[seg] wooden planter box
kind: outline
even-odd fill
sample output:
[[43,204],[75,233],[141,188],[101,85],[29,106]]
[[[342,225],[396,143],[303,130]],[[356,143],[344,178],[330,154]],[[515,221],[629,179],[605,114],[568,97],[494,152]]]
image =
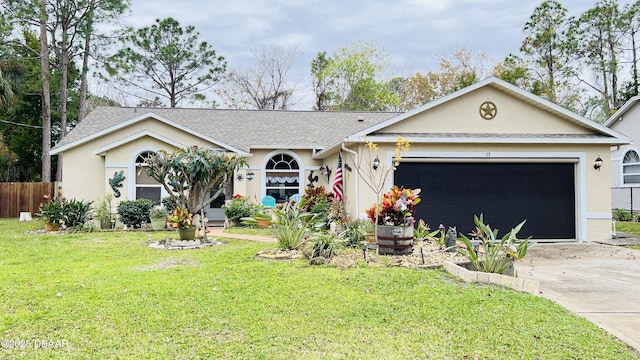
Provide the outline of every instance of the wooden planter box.
[[405,255],[410,255],[413,251],[413,238],[414,228],[411,226],[396,226],[378,225],[377,233],[377,242],[380,254]]

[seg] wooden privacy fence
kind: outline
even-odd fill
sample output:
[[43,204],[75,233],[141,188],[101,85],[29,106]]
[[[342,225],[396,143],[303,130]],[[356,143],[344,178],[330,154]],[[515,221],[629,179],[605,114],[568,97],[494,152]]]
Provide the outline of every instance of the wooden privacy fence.
[[37,213],[40,205],[44,200],[43,195],[55,194],[55,182],[47,183],[42,182],[38,183],[0,183],[0,218],[18,218],[21,212],[30,212],[33,214]]

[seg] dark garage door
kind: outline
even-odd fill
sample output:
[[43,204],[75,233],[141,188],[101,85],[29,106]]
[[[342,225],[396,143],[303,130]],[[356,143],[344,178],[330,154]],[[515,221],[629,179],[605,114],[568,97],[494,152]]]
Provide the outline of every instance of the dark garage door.
[[531,236],[535,239],[575,239],[575,194],[574,163],[509,163],[499,162],[479,163],[403,163],[395,171],[395,183],[400,186],[422,189],[421,195],[422,201],[417,207],[415,217],[423,219],[434,229],[440,224],[447,226],[457,226],[458,231],[467,234],[473,229],[473,215],[483,213],[485,222],[493,228],[498,228],[500,237],[523,220],[528,220],[519,234],[520,238]]

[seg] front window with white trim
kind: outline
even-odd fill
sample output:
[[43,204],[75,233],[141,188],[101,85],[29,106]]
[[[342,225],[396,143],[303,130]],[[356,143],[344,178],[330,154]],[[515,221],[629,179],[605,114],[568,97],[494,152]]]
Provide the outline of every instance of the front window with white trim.
[[266,194],[274,197],[277,202],[286,202],[292,196],[299,193],[300,185],[300,168],[298,162],[290,155],[281,153],[274,156],[268,161],[265,167],[265,182]]
[[156,204],[160,204],[162,190],[162,186],[159,182],[147,175],[147,170],[148,164],[147,160],[150,156],[154,156],[156,153],[149,151],[141,152],[136,158],[135,165],[135,198],[138,199],[144,198],[152,201]]
[[631,150],[626,153],[624,157],[622,166],[623,170],[623,184],[640,184],[640,157],[636,151]]

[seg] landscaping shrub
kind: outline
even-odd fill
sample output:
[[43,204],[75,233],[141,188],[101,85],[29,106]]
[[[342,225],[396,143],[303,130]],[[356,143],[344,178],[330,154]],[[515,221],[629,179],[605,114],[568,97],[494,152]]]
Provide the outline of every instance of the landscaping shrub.
[[616,221],[631,221],[633,220],[633,216],[631,212],[621,208],[618,208],[614,210],[613,216]]
[[[329,222],[329,214],[331,205],[334,199],[333,194],[326,192],[323,186],[317,187],[307,187],[299,205],[304,211],[315,214],[325,222]],[[325,229],[328,229],[329,224],[325,224]],[[333,214],[334,217],[339,215]]]
[[254,205],[251,200],[247,197],[239,195],[234,195],[233,199],[227,204],[223,206],[225,216],[235,224],[239,224],[242,218],[246,218],[252,216],[254,212]]
[[[479,217],[474,215],[474,222],[476,226],[476,230],[468,235],[472,236],[473,241],[461,233],[460,239],[466,247],[458,249],[458,252],[465,256],[471,263],[475,270],[483,272],[503,274],[506,269],[512,266],[513,262],[524,258],[528,250],[534,243],[529,242],[529,239],[521,240],[517,239],[517,234],[524,224],[526,220],[524,220],[500,239],[497,238],[498,233],[498,229],[493,229],[483,221],[482,213]],[[482,252],[475,249],[474,242],[483,250]]]
[[335,253],[341,246],[341,242],[339,238],[335,236],[328,233],[321,233],[313,242],[311,253],[311,258],[321,257],[328,258],[332,257]]
[[274,220],[272,230],[278,242],[279,248],[289,250],[301,248],[306,242],[311,228],[316,229],[324,223],[318,219],[316,214],[304,211],[306,199],[302,198],[299,206],[288,201],[282,208],[273,208]]
[[356,219],[356,220],[345,223],[346,241],[346,247],[357,248],[361,242],[365,240],[365,233],[369,230],[373,230],[373,223],[367,220]]
[[67,228],[82,229],[86,223],[92,219],[92,207],[91,202],[87,201],[73,199],[68,201],[67,201],[64,207],[64,222]]
[[150,211],[154,204],[151,200],[145,199],[138,199],[136,200],[127,200],[120,202],[117,208],[117,212],[122,223],[130,227],[136,228],[140,228],[142,223],[146,223],[150,221],[149,215]]

